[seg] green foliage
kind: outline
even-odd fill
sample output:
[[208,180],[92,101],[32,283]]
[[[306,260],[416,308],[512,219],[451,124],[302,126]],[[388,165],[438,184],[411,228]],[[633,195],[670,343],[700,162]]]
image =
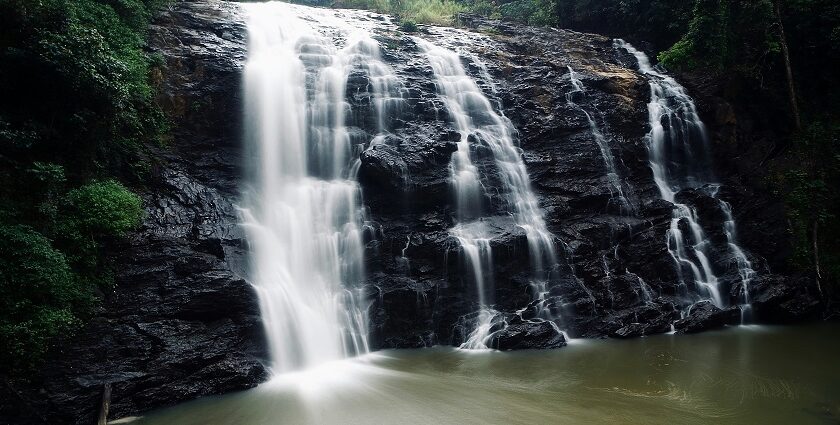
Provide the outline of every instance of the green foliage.
[[456,14],[463,11],[464,7],[455,1],[447,0],[403,0],[397,3],[402,6],[397,15],[404,19],[412,20],[417,23],[421,23],[443,25],[451,24]]
[[402,20],[400,23],[400,29],[405,32],[410,32],[408,33],[416,32],[418,29],[417,25],[414,21],[410,20]]
[[503,4],[499,7],[499,12],[502,18],[518,21],[532,25],[553,25],[556,21],[555,10],[557,6],[555,1],[551,0],[516,0],[512,2]]
[[28,172],[34,182],[41,182],[32,188],[41,193],[42,204],[37,207],[41,218],[39,232],[28,226],[0,221],[0,238],[5,241],[0,248],[0,290],[4,295],[0,305],[0,343],[13,348],[0,361],[17,368],[19,372],[35,364],[47,348],[49,339],[53,336],[70,332],[86,315],[92,304],[95,289],[106,289],[112,285],[112,272],[102,251],[103,243],[113,238],[121,237],[139,225],[142,217],[141,199],[119,183],[112,180],[90,183],[60,195],[64,182],[63,168],[52,164],[36,163]]
[[[0,132],[0,150],[14,159],[38,159],[73,165],[68,171],[85,176],[121,170],[143,142],[157,137],[164,128],[162,113],[154,106],[152,89],[148,83],[148,59],[143,51],[146,24],[150,13],[148,6],[153,3],[136,0],[46,0],[35,2],[27,0],[0,0],[0,39],[6,47],[0,53],[0,122],[5,123],[6,131]],[[21,135],[27,135],[25,145],[15,141]]]
[[[774,184],[784,200],[788,217],[789,229],[793,241],[794,254],[790,261],[795,268],[803,270],[811,270],[815,262],[813,248],[817,244],[823,282],[827,281],[834,291],[838,291],[837,283],[840,278],[840,248],[836,243],[840,235],[840,227],[835,223],[840,206],[840,123],[825,119],[812,121],[794,140],[789,159],[795,165],[789,165],[781,169]],[[815,241],[814,228],[817,229]]]
[[69,210],[66,216],[71,225],[80,232],[96,239],[106,237],[123,237],[128,232],[139,226],[142,218],[142,203],[139,197],[126,189],[122,184],[112,180],[91,183],[70,191],[67,196]]
[[[383,13],[393,13],[394,7],[393,9],[391,0],[339,0],[332,4],[332,6],[338,8],[361,9],[366,10],[372,10]],[[307,2],[299,2],[305,4]]]
[[697,63],[695,57],[694,44],[688,39],[684,38],[676,43],[667,50],[660,52],[657,57],[659,62],[667,68],[674,70],[683,69],[693,69],[697,67]]
[[454,0],[338,0],[332,7],[372,10],[397,16],[401,21],[421,24],[452,25],[456,14],[464,10],[464,6]]
[[467,12],[484,16],[495,18],[501,17],[495,2],[488,0],[467,0],[461,2]]
[[[34,366],[53,336],[68,333],[85,318],[98,289],[111,287],[113,279],[104,247],[112,238],[119,238],[138,225],[142,215],[140,199],[116,181],[116,177],[137,179],[136,171],[145,168],[137,159],[146,144],[158,140],[165,128],[162,112],[154,103],[154,91],[149,82],[152,67],[164,64],[160,56],[149,57],[144,50],[147,27],[154,8],[164,3],[159,0],[0,0],[0,236],[5,241],[0,250],[0,282],[4,296],[0,306],[0,344],[10,348],[2,357],[3,373],[25,373],[21,368]],[[6,372],[7,365],[19,369]]]
[[92,299],[91,292],[82,286],[71,270],[63,254],[52,247],[49,240],[26,226],[0,224],[0,237],[4,242],[0,247],[0,290],[4,294],[0,299],[0,339],[4,348],[0,353],[0,363],[19,370],[34,366],[47,350],[49,338],[71,331],[79,320],[77,315],[90,307]]
[[687,70],[701,68],[718,72],[729,69],[750,68],[765,58],[768,53],[777,49],[771,34],[774,21],[772,4],[770,0],[743,1],[739,0],[696,0],[687,32],[670,48],[660,53],[658,57],[661,63],[671,70]]

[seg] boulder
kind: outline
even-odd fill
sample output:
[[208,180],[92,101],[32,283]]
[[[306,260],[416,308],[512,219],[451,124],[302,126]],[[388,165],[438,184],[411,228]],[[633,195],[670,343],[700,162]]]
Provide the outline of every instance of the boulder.
[[735,325],[740,323],[741,319],[741,313],[740,309],[736,307],[732,307],[725,309],[721,309],[717,307],[710,301],[701,301],[691,306],[686,317],[675,322],[674,325],[677,331],[685,333],[694,333],[714,329],[722,328],[727,325]]
[[550,322],[544,321],[518,321],[509,324],[493,336],[491,345],[495,348],[502,350],[533,349],[547,349],[563,347],[567,344],[564,335],[558,332]]

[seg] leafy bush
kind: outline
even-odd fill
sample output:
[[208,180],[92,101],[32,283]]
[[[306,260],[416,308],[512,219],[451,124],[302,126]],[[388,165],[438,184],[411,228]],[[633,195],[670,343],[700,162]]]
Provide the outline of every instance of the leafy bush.
[[405,32],[409,32],[410,33],[415,32],[419,29],[417,25],[414,21],[410,20],[402,20],[400,23],[400,29]]
[[678,70],[693,69],[697,67],[693,45],[691,41],[687,39],[682,39],[668,49],[659,53],[657,58],[662,65],[671,70]]
[[0,51],[0,120],[8,130],[0,138],[17,139],[20,134],[28,134],[27,143],[11,151],[8,145],[0,146],[1,152],[16,160],[47,160],[65,165],[72,174],[88,177],[103,173],[120,172],[134,156],[135,151],[148,140],[154,140],[165,128],[162,114],[153,102],[153,91],[148,82],[148,59],[143,50],[146,29],[151,7],[158,1],[122,0],[46,0],[35,2],[27,0],[2,0],[0,4],[0,38],[7,47]]
[[421,23],[441,25],[448,25],[453,23],[456,14],[463,11],[464,7],[454,1],[448,0],[404,0],[399,3],[400,9],[396,14],[403,19],[407,19],[417,23]]
[[139,226],[142,218],[142,203],[139,197],[127,189],[121,184],[112,180],[107,180],[88,184],[76,189],[71,190],[67,195],[68,211],[66,220],[80,232],[96,239],[108,237],[121,237],[131,230]]
[[[105,289],[113,284],[112,272],[102,252],[102,244],[111,238],[122,236],[139,225],[142,217],[141,199],[118,182],[108,180],[86,184],[70,191],[60,199],[43,203],[50,205],[49,222],[40,231],[53,236],[53,241],[31,227],[18,224],[0,223],[0,237],[4,242],[0,248],[0,290],[4,295],[0,301],[0,345],[10,349],[0,357],[3,365],[10,365],[20,372],[36,364],[47,349],[50,338],[56,335],[69,333],[83,320],[92,305],[97,288]],[[51,191],[63,182],[62,168],[48,164],[37,164],[30,173],[44,185],[40,190]]]
[[0,237],[4,242],[0,247],[0,291],[4,294],[0,299],[0,343],[4,348],[0,353],[0,363],[19,369],[25,369],[36,364],[47,350],[49,338],[71,331],[79,321],[79,317],[91,306],[92,294],[89,288],[83,287],[71,270],[63,254],[52,247],[49,240],[27,226],[0,224]]
[[512,2],[503,4],[500,8],[500,14],[503,18],[522,22],[533,25],[551,25],[555,23],[557,18],[554,13],[555,1],[537,0],[516,0]]

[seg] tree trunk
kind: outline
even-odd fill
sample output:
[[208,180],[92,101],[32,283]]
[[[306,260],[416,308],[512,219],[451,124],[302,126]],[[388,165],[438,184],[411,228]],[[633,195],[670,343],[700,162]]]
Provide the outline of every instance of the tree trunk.
[[813,259],[815,271],[815,282],[819,293],[822,297],[822,291],[820,281],[821,277],[820,264],[819,252],[818,245],[818,220],[814,219],[812,226],[812,247]]
[[788,95],[793,115],[796,130],[802,130],[801,121],[798,103],[796,99],[796,95],[792,70],[790,59],[789,51],[781,16],[781,4],[782,0],[775,0],[774,4],[776,23],[778,27],[779,37],[785,68],[788,90]]

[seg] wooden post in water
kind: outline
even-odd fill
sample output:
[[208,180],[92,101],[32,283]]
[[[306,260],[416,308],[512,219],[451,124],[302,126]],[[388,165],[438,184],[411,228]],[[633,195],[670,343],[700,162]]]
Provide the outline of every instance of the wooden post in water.
[[97,425],[107,425],[107,420],[110,403],[111,393],[111,384],[107,382],[104,386],[99,417],[97,421]]

